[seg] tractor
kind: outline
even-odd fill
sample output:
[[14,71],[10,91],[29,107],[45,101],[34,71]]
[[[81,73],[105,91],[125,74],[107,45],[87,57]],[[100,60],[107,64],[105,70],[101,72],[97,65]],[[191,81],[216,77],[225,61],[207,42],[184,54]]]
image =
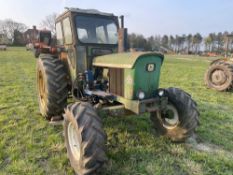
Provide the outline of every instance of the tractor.
[[35,58],[38,58],[41,52],[42,53],[51,53],[51,51],[52,37],[51,31],[47,30],[39,30],[38,33],[37,39],[33,44],[33,49]]
[[107,136],[103,128],[101,117],[98,115],[100,111],[105,111],[111,114],[131,115],[136,116],[147,112],[150,116],[151,122],[157,132],[175,142],[181,142],[194,135],[195,130],[199,123],[199,114],[196,102],[192,99],[190,95],[181,89],[172,87],[165,89],[159,87],[160,70],[164,60],[164,56],[156,52],[127,52],[127,30],[124,26],[124,16],[118,17],[110,13],[106,13],[91,9],[67,8],[67,10],[56,19],[56,38],[57,42],[53,53],[41,53],[37,61],[37,78],[38,96],[40,113],[48,120],[52,122],[62,121],[64,126],[64,135],[68,158],[75,172],[79,175],[97,174],[101,172],[104,166],[107,162],[106,149]]
[[208,69],[205,74],[204,78],[205,84],[206,84],[208,88],[214,89],[218,91],[227,91],[232,90],[233,86],[233,58],[229,58],[229,46],[231,42],[232,44],[233,39],[233,35],[227,35],[226,39],[225,58],[222,58],[212,61]]

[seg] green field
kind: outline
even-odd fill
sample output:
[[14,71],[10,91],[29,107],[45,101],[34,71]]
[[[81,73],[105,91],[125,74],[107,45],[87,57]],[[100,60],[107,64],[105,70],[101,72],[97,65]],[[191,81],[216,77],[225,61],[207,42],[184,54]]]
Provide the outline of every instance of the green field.
[[[188,144],[175,144],[164,138],[156,136],[149,120],[148,114],[140,116],[116,117],[103,116],[104,128],[108,135],[108,153],[109,161],[104,174],[113,175],[168,175],[173,174],[178,175],[195,174],[199,175],[204,174],[214,175],[219,174],[233,175],[233,93],[229,92],[218,92],[205,88],[203,81],[203,75],[210,62],[208,58],[184,56],[166,56],[165,62],[162,69],[161,87],[179,87],[189,92],[198,103],[200,112],[200,120],[201,124],[197,130],[197,142],[191,140]],[[31,52],[26,52],[24,48],[10,48],[5,52],[0,50],[0,175],[7,175],[18,174],[16,175],[38,174],[55,175],[74,174],[66,155],[66,150],[64,145],[63,132],[62,126],[53,126],[40,116],[38,108],[35,79],[35,73],[36,62]]]

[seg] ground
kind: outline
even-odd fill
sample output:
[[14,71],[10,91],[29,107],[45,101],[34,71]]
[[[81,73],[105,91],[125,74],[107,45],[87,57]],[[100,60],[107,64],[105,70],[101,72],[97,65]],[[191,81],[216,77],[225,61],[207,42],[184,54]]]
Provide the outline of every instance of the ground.
[[[214,174],[233,174],[233,104],[233,92],[218,92],[206,88],[203,82],[203,75],[210,62],[211,58],[207,58],[195,56],[171,56],[167,55],[162,70],[161,87],[179,87],[190,93],[197,102],[200,110],[200,120],[201,124],[197,130],[197,141],[190,139],[189,143],[175,144],[164,138],[158,137],[151,126],[148,114],[139,116],[117,117],[102,116],[103,118],[105,129],[108,135],[108,152],[109,162],[104,175],[141,175],[172,174],[176,175],[185,174],[196,175],[207,174],[211,175]],[[27,52],[25,48],[9,48],[9,50],[0,52],[0,174],[3,175],[15,174],[20,175],[31,174],[36,175],[43,174],[70,175],[74,174],[66,155],[66,150],[64,144],[63,131],[62,126],[53,126],[40,116],[38,109],[38,104],[37,100],[35,74],[36,61],[31,52]]]

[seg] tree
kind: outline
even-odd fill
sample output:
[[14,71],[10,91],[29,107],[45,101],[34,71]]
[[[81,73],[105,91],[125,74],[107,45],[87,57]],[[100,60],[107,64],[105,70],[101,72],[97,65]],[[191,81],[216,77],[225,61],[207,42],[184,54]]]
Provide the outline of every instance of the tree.
[[[190,34],[188,35],[182,34],[184,35],[177,35],[173,36],[171,35],[169,36],[165,35],[162,37],[159,35],[151,36],[147,38],[146,39],[143,35],[135,34],[134,33],[129,35],[129,43],[131,48],[144,49],[142,50],[149,51],[154,51],[167,50],[172,51],[178,53],[186,53],[190,54],[193,53],[197,54],[204,49],[209,52],[215,52],[221,54],[225,51],[227,47],[227,43],[228,43],[228,47],[231,52],[233,52],[233,38],[229,39],[227,39],[229,34],[233,35],[233,32],[228,32],[226,31],[222,33],[220,31],[218,34],[214,33],[210,33],[207,37],[203,38],[203,37],[200,33],[196,33],[195,35]],[[205,47],[201,47],[202,45],[203,43]]]
[[199,51],[200,49],[200,44],[201,44],[203,39],[200,33],[198,33],[194,35],[192,41],[192,42],[194,49],[196,55]]
[[216,51],[216,34],[214,33],[210,33],[209,36],[210,37],[212,41],[211,48],[211,52],[212,52]]
[[185,36],[182,36],[176,35],[175,40],[176,46],[176,50],[175,48],[176,53],[180,53],[180,52],[183,48],[183,47],[185,40]]
[[55,35],[56,32],[55,23],[57,16],[57,14],[56,13],[52,13],[51,15],[46,16],[44,20],[43,19],[40,25],[41,28],[44,28],[50,30],[53,35]]
[[154,42],[152,37],[151,39],[151,37],[147,39],[142,35],[138,35],[133,33],[134,34],[130,34],[128,37],[128,41],[129,41],[130,48],[132,48],[140,50],[150,51],[155,48],[152,47],[152,45],[153,41]]
[[157,50],[156,49],[155,44],[155,40],[153,36],[150,36],[148,39],[148,44],[149,46],[151,51]]
[[224,43],[224,37],[222,33],[220,31],[217,35],[216,39],[217,45],[217,51],[218,53],[222,52],[222,50]]
[[192,34],[190,34],[186,37],[187,47],[187,52],[190,53],[190,50],[192,42],[192,36],[193,38]]
[[0,32],[6,34],[8,37],[9,38],[12,40],[14,39],[14,35],[15,31],[22,32],[24,32],[27,28],[28,27],[24,24],[19,22],[14,21],[11,19],[7,19],[3,21],[1,21],[0,26]]
[[162,38],[162,43],[161,43],[163,47],[168,47],[169,39],[167,35],[164,35]]
[[20,46],[21,44],[21,46],[26,44],[25,39],[24,41],[23,33],[17,30],[15,30],[14,33],[14,38],[13,45],[14,45]]
[[173,51],[175,51],[175,48],[174,50],[176,42],[174,37],[171,35],[170,34],[169,41],[169,48]]
[[205,41],[205,50],[211,52],[212,50],[212,45],[213,41],[211,36],[209,34],[209,36],[205,38],[204,43]]

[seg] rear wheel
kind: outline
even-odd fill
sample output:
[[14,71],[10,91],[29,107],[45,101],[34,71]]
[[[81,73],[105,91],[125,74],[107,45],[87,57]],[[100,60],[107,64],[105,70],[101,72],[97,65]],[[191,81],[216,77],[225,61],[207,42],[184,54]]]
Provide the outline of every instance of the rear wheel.
[[65,121],[64,126],[65,140],[67,151],[68,156],[71,164],[75,171],[79,175],[92,175],[100,172],[101,169],[106,162],[107,158],[105,153],[106,151],[106,147],[107,137],[105,133],[102,128],[101,120],[98,116],[94,108],[90,104],[86,103],[80,103],[76,103],[68,106],[66,110],[64,115]]
[[205,75],[205,81],[206,85],[210,88],[215,89],[219,91],[223,91],[228,90],[232,88],[233,78],[233,64],[226,61],[217,61],[217,62],[211,65],[207,71]]
[[37,83],[38,95],[39,105],[40,111],[42,115],[49,119],[54,116],[58,116],[62,114],[67,103],[68,90],[67,85],[67,77],[63,63],[58,59],[52,57],[48,55],[43,55],[43,57],[40,57],[37,62]]
[[194,102],[190,96],[190,95],[179,89],[175,88],[169,88],[165,90],[168,97],[168,103],[167,107],[165,111],[159,111],[151,113],[150,117],[157,132],[162,135],[169,138],[173,141],[183,141],[194,134],[194,132],[199,123],[199,112],[198,112],[196,103]]

